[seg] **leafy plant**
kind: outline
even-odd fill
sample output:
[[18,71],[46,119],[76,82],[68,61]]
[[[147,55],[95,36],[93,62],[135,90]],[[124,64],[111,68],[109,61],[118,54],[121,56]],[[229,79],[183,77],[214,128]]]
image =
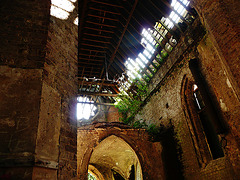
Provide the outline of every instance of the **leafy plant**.
[[168,55],[168,53],[164,50],[162,50],[160,54],[161,54],[162,59],[166,59]]
[[135,121],[133,125],[134,128],[147,128],[148,127],[146,123],[145,124],[145,120],[144,122],[141,118],[141,120]]
[[143,99],[147,97],[149,93],[148,91],[148,87],[146,83],[138,79],[135,79],[132,86],[132,90],[134,87],[134,93],[123,94],[123,93],[118,96],[117,99],[118,102],[116,106],[114,107],[117,107],[120,113],[121,112],[122,114],[122,118],[119,120],[122,120],[124,123],[129,124],[134,119],[134,115],[136,114],[143,102]]

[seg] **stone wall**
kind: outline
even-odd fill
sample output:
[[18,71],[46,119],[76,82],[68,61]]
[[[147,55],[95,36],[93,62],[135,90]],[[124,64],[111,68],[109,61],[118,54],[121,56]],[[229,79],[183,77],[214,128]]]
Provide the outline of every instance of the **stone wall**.
[[118,109],[113,106],[109,106],[111,107],[108,107],[107,116],[107,121],[110,122],[118,122],[121,117],[120,116],[120,112],[119,114]]

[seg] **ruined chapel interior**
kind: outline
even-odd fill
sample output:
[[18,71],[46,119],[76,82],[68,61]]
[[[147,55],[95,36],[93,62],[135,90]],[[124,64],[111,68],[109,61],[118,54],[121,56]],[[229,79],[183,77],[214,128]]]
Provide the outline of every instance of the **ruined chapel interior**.
[[33,0],[0,0],[0,180],[35,179],[53,179],[108,180],[240,180],[240,18],[240,0]]

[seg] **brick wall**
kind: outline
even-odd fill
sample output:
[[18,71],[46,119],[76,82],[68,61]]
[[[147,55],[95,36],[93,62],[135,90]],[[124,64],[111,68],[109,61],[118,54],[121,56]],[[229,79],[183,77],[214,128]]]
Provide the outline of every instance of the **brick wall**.
[[[36,142],[36,137],[38,125],[38,117],[40,105],[42,82],[42,69],[45,58],[45,50],[49,20],[50,1],[46,0],[39,2],[40,1],[20,0],[15,0],[11,1],[3,0],[0,3],[0,61],[0,70],[1,88],[0,92],[1,96],[0,113],[0,141],[1,146],[0,151],[1,166],[0,175],[7,173],[11,177],[26,178],[31,177],[32,168],[30,168],[34,161],[34,153]],[[29,168],[22,168],[27,166]],[[18,168],[15,166],[21,166]]]
[[[77,82],[76,73],[77,75],[77,60],[78,28],[73,22],[78,13],[75,9],[73,13],[67,20],[58,19],[54,17],[50,17],[50,22],[47,45],[46,61],[44,65],[43,80],[43,88],[46,92],[42,94],[40,118],[43,129],[46,128],[47,132],[44,132],[43,136],[51,136],[51,141],[41,141],[41,136],[39,136],[39,144],[43,147],[48,149],[47,151],[42,148],[41,147],[39,152],[43,157],[47,152],[47,156],[58,160],[58,179],[72,179],[76,178],[77,164],[76,160],[77,144],[76,140],[77,136],[76,108]],[[49,123],[45,123],[46,119]],[[42,135],[39,132],[38,135]],[[44,103],[47,102],[47,105]]]
[[1,96],[1,117],[0,136],[1,146],[0,151],[1,159],[0,164],[2,168],[0,175],[6,174],[12,177],[24,178],[55,179],[72,179],[76,178],[76,131],[76,115],[75,110],[77,86],[76,76],[77,72],[77,26],[72,23],[77,15],[76,9],[67,20],[61,20],[54,17],[50,17],[50,0],[39,1],[21,0],[15,0],[11,1],[3,0],[0,4],[1,11],[0,16],[0,54],[1,88],[0,92]]
[[45,59],[45,49],[48,29],[50,9],[50,0],[44,0],[40,2],[33,1],[27,0],[14,0],[10,1],[6,0],[2,0],[0,3],[1,12],[0,17],[1,21],[0,22],[0,42],[0,61],[1,65],[6,65],[14,67],[25,68],[33,68],[37,69],[43,67],[43,63]]
[[78,179],[82,180],[86,179],[87,173],[88,164],[92,153],[99,143],[108,137],[114,135],[120,138],[130,145],[133,149],[137,155],[141,164],[141,167],[144,179],[160,179],[164,178],[163,166],[161,156],[161,145],[158,143],[154,143],[149,141],[149,136],[144,129],[132,129],[125,125],[120,124],[116,123],[112,123],[102,122],[103,123],[98,123],[91,125],[78,128],[78,152],[77,156],[78,162]]
[[[173,125],[176,137],[182,153],[179,157],[184,168],[184,175],[186,179],[228,179],[239,178],[239,129],[239,99],[238,90],[239,86],[238,81],[238,69],[239,60],[238,56],[239,52],[236,49],[239,45],[236,39],[238,39],[237,32],[238,25],[236,22],[236,1],[231,2],[209,1],[193,1],[199,13],[206,32],[206,34],[197,33],[199,28],[188,36],[188,31],[181,39],[177,46],[167,60],[156,74],[150,85],[152,92],[150,97],[143,108],[135,118],[135,120],[143,119],[148,124],[153,124],[167,126]],[[186,112],[183,111],[181,96],[182,80],[187,76],[193,80],[192,74],[189,69],[188,64],[189,60],[195,58],[199,59],[200,65],[200,70],[206,80],[210,95],[215,103],[216,109],[229,128],[229,131],[222,135],[226,140],[227,144],[224,148],[225,157],[213,160],[202,166],[199,164],[198,157],[189,127],[186,118]],[[194,40],[193,44],[184,44],[190,39]],[[192,48],[187,48],[183,51],[186,46]],[[196,39],[198,43],[194,45]]]

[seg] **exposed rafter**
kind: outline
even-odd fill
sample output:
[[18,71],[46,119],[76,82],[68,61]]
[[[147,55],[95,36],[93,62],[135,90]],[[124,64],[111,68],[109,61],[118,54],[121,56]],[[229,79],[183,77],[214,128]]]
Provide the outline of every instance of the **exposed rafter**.
[[[129,58],[134,59],[146,48],[144,44],[141,44],[142,34],[143,28],[153,28],[153,25],[161,19],[161,17],[169,15],[169,12],[173,10],[173,8],[169,6],[171,0],[166,0],[162,1],[156,0],[82,0],[79,4],[79,42],[78,47],[79,51],[78,56],[78,67],[79,91],[82,95],[91,96],[100,96],[105,95],[109,97],[118,94],[120,85],[114,82],[127,72],[126,61]],[[144,60],[140,59],[146,66],[140,70],[143,78],[147,82],[151,78],[161,62],[154,58],[148,59],[147,55],[143,54],[148,61],[149,62],[143,62]],[[159,44],[159,49],[165,49],[165,45],[158,42]],[[110,95],[103,93],[105,92],[110,92]],[[181,17],[184,23],[186,20]],[[175,22],[177,28],[180,28]],[[172,35],[172,32],[167,29]],[[123,78],[126,80],[127,76]]]
[[119,95],[117,94],[103,93],[94,92],[90,92],[84,91],[85,92],[80,92],[77,94],[82,95],[97,96],[103,96],[112,97],[116,97]]

